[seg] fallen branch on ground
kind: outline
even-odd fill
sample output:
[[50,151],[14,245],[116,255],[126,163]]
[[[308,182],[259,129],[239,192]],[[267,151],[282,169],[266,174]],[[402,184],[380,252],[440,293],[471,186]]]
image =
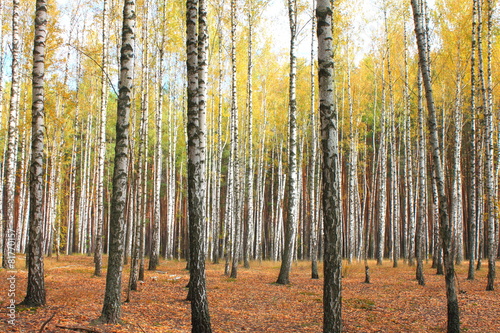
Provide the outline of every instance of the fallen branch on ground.
[[73,327],[58,325],[55,326],[58,328],[75,331],[79,332],[96,333],[101,333],[101,332],[92,328],[80,327],[79,326]]
[[43,323],[39,331],[39,333],[42,333],[48,323],[53,319],[56,314],[56,312],[54,312],[50,318]]

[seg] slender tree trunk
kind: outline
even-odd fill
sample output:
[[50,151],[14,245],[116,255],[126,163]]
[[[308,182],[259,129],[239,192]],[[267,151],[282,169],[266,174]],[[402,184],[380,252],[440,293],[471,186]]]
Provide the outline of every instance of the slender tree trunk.
[[495,208],[496,199],[494,182],[494,161],[493,118],[493,95],[492,91],[493,87],[492,78],[492,35],[493,5],[491,0],[488,0],[487,29],[487,96],[485,105],[483,109],[485,121],[485,142],[486,158],[485,167],[486,179],[485,183],[486,187],[486,202],[487,204],[486,211],[488,230],[488,278],[486,291],[494,291],[495,274],[496,275],[495,269],[497,254],[496,241],[497,235],[497,218]]
[[312,0],[312,7],[311,50],[311,111],[310,119],[311,137],[311,148],[309,184],[310,209],[311,223],[310,241],[311,269],[311,279],[319,279],[318,268],[318,220],[319,216],[317,208],[318,208],[316,199],[319,185],[317,176],[319,167],[317,168],[319,156],[318,151],[318,127],[315,88],[316,79],[315,70],[315,57],[316,55],[315,50],[316,18],[314,17],[316,8],[316,0]]
[[16,242],[15,249],[16,253],[24,253],[25,244],[22,243],[24,226],[29,223],[29,201],[28,197],[29,185],[29,177],[28,164],[30,160],[27,155],[31,153],[31,148],[28,142],[28,136],[26,132],[22,135],[21,146],[21,168],[20,173],[21,171],[19,202],[19,212],[18,221],[15,233],[16,235],[15,244]]
[[108,63],[107,49],[108,39],[107,35],[109,27],[108,23],[107,0],[103,0],[103,20],[102,35],[103,45],[102,62],[101,85],[101,110],[99,147],[97,185],[98,183],[97,200],[97,219],[96,242],[94,257],[95,268],[94,275],[97,276],[101,276],[102,264],[103,233],[104,213],[104,167],[106,148],[106,128],[108,93],[107,71]]
[[223,82],[222,47],[222,29],[221,25],[218,25],[218,83],[218,116],[217,139],[217,155],[215,159],[216,166],[215,171],[216,175],[214,184],[215,188],[215,202],[213,203],[214,207],[214,220],[215,224],[214,229],[214,240],[215,242],[213,258],[215,263],[219,263],[219,258],[224,255],[224,225],[221,220],[221,180],[222,182],[221,172],[223,155],[222,134],[222,123],[223,101],[222,80]]
[[[139,169],[138,176],[136,180],[131,180],[133,185],[131,185],[135,188],[136,202],[136,206],[133,207],[135,211],[131,214],[135,214],[132,224],[132,231],[131,235],[132,239],[131,255],[130,270],[128,290],[137,291],[138,279],[139,261],[140,239],[140,231],[142,216],[141,206],[142,196],[142,172],[141,163],[139,162]],[[128,293],[127,302],[130,301],[130,293]],[[141,160],[141,154],[139,151],[139,161]],[[141,127],[141,133],[142,131],[142,125]]]
[[142,178],[141,182],[142,186],[142,192],[139,199],[141,213],[138,220],[140,222],[139,237],[139,249],[138,258],[139,266],[138,277],[139,281],[144,281],[145,262],[145,237],[146,221],[148,213],[148,166],[149,136],[149,59],[149,38],[148,34],[149,18],[149,9],[148,5],[144,5],[143,22],[143,30],[142,34],[143,42],[143,52],[142,59],[143,63],[141,67],[145,69],[142,76],[143,81],[141,103],[141,109],[144,116],[143,118],[144,122],[142,137],[141,142],[143,144],[142,151],[143,155],[139,157]]
[[170,259],[174,257],[174,239],[175,241],[174,232],[175,224],[176,216],[175,218],[176,194],[176,159],[177,135],[178,132],[177,127],[177,120],[178,118],[174,108],[169,108],[169,152],[167,172],[168,203],[167,207],[167,224],[166,257]]
[[324,288],[323,303],[324,309],[323,332],[342,332],[341,302],[341,270],[342,266],[341,253],[341,232],[340,201],[340,175],[337,113],[334,100],[334,70],[332,36],[332,6],[330,1],[318,0],[316,14],[318,26],[318,67],[320,102],[321,136],[323,155],[322,200],[323,204],[324,238]]
[[161,185],[163,157],[162,150],[162,132],[163,90],[163,63],[165,39],[164,29],[165,13],[166,8],[162,9],[161,23],[162,31],[159,49],[159,56],[156,82],[157,86],[155,127],[156,131],[155,154],[156,159],[155,162],[154,185],[154,222],[152,230],[151,252],[148,270],[155,270],[159,264],[160,246],[161,207]]
[[239,170],[238,155],[239,151],[238,146],[239,135],[238,128],[238,114],[237,91],[236,48],[236,33],[237,17],[236,8],[237,4],[236,0],[231,0],[231,85],[231,131],[230,129],[231,141],[230,166],[231,172],[230,176],[231,187],[227,190],[232,192],[227,196],[230,201],[229,219],[231,227],[228,230],[231,241],[228,250],[230,251],[231,269],[230,278],[237,278],[237,273],[239,257],[239,250],[240,246],[239,239],[239,218],[238,220],[239,206],[238,196],[239,190]]
[[248,98],[247,102],[248,116],[248,155],[247,178],[247,221],[245,242],[244,263],[245,268],[250,268],[249,259],[252,254],[252,247],[254,240],[254,171],[253,136],[253,82],[252,78],[253,72],[253,48],[253,1],[249,0],[248,5],[248,12],[247,16],[248,20],[248,67],[247,71],[248,73],[247,90]]
[[425,162],[426,148],[425,137],[424,110],[423,99],[422,74],[419,68],[418,75],[418,120],[419,154],[418,161],[419,159],[418,190],[418,212],[416,236],[415,249],[417,261],[416,274],[416,278],[420,286],[421,285],[425,285],[425,280],[423,271],[424,243],[423,245],[424,237],[424,225],[426,218],[426,192],[427,188],[426,181],[427,168]]
[[297,5],[296,0],[289,0],[288,5],[290,28],[291,33],[290,48],[289,107],[289,137],[288,156],[289,160],[288,165],[288,197],[287,216],[284,249],[280,271],[277,281],[278,284],[290,284],[289,276],[294,255],[298,218],[298,182],[297,133],[297,118],[296,95],[296,57],[295,52],[296,48],[297,28]]
[[[356,165],[355,160],[355,156],[357,152],[357,149],[354,136],[353,115],[353,103],[351,83],[351,64],[348,58],[347,73],[347,88],[349,115],[349,139],[350,145],[348,169],[348,176],[347,185],[348,189],[347,194],[348,198],[347,213],[347,245],[347,255],[348,263],[351,264],[354,256],[355,239],[354,235],[355,229],[355,209],[354,205],[355,197],[354,193],[355,189]],[[349,52],[347,57],[349,58]]]
[[462,81],[460,73],[457,73],[455,109],[453,114],[455,131],[454,140],[453,165],[452,193],[451,212],[451,220],[455,230],[455,242],[456,260],[457,266],[461,264],[464,256],[463,249],[463,229],[462,188],[461,157],[462,127],[462,102],[461,98],[462,92]]
[[468,203],[469,209],[468,219],[469,231],[469,259],[468,280],[474,280],[475,276],[475,264],[477,244],[477,201],[476,196],[477,192],[476,181],[476,162],[477,158],[476,145],[476,75],[475,71],[476,61],[476,52],[477,14],[477,0],[473,0],[473,5],[471,55],[471,101],[470,140],[470,156],[469,160],[470,176],[469,187],[470,189],[468,197],[469,201]]
[[[2,253],[8,253],[7,240],[7,236],[14,231],[14,205],[15,193],[17,152],[18,148],[19,116],[20,82],[20,48],[19,24],[20,16],[20,0],[13,0],[12,5],[12,44],[11,48],[12,56],[12,72],[8,128],[8,134],[7,153],[5,159],[6,166],[5,177],[5,188],[4,192],[5,200],[3,222],[3,249]],[[8,256],[2,255],[2,268],[8,268]]]
[[113,181],[113,193],[111,201],[109,260],[106,281],[106,288],[103,307],[100,319],[102,322],[115,324],[119,322],[121,315],[121,287],[124,247],[125,215],[125,209],[128,179],[129,159],[129,123],[133,81],[132,72],[134,57],[133,53],[135,20],[135,2],[130,0],[124,0],[123,15],[122,42],[120,62],[120,70],[119,91],[117,111],[115,158]]
[[385,245],[385,241],[387,209],[387,134],[387,125],[386,94],[386,84],[385,80],[384,67],[383,65],[382,82],[382,94],[381,129],[379,154],[380,168],[379,175],[380,173],[379,182],[379,205],[377,213],[377,244],[376,253],[377,265],[382,265],[384,256]]
[[72,146],[71,161],[70,167],[69,186],[68,217],[67,227],[66,248],[66,255],[73,253],[74,239],[75,215],[76,188],[76,175],[75,171],[76,159],[76,143],[74,142]]
[[404,167],[405,171],[405,186],[407,195],[405,212],[406,210],[408,219],[405,219],[407,227],[407,236],[405,232],[406,245],[404,248],[405,253],[404,258],[408,259],[409,266],[413,265],[414,257],[415,231],[415,203],[413,181],[413,159],[411,135],[411,118],[410,103],[408,63],[408,46],[406,26],[405,24],[404,36],[405,52],[405,77],[404,94],[405,116],[405,132],[403,138],[405,142],[405,160],[406,162]]
[[446,330],[450,333],[460,332],[460,325],[458,301],[456,286],[456,279],[453,256],[451,252],[451,238],[452,232],[449,219],[447,207],[448,200],[445,190],[444,175],[441,162],[441,154],[437,130],[436,112],[435,108],[428,61],[428,57],[422,20],[422,14],[421,5],[419,0],[411,0],[414,18],[415,30],[417,41],[419,57],[419,66],[421,70],[426,94],[428,113],[428,126],[430,134],[430,141],[432,148],[433,168],[435,175],[438,190],[439,200],[440,226],[440,232],[443,251],[443,256],[445,267],[445,277],[447,293],[448,322]]
[[44,277],[43,247],[42,228],[43,205],[44,152],[45,130],[44,117],[45,119],[44,101],[45,46],[47,33],[47,15],[46,0],[37,0],[36,4],[35,25],[35,34],[33,56],[33,64],[32,94],[33,98],[32,109],[32,139],[30,177],[30,215],[29,240],[27,253],[28,277],[27,294],[22,304],[30,307],[43,306],[46,302],[46,297]]
[[389,122],[388,145],[390,160],[390,169],[389,167],[391,186],[390,199],[390,224],[392,237],[391,238],[393,267],[397,267],[400,254],[399,223],[400,217],[398,177],[398,153],[396,140],[395,109],[393,81],[391,57],[391,47],[389,37],[389,32],[387,18],[385,19],[387,64],[387,75],[389,94]]

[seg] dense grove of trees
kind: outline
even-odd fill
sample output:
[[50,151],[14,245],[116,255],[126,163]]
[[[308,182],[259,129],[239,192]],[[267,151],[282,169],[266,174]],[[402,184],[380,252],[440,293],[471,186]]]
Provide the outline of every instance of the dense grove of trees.
[[[430,6],[424,1],[380,0],[358,4],[345,0],[309,2],[298,0],[276,3],[265,0],[116,1],[35,2],[49,13],[46,26],[33,25],[34,1],[0,0],[0,137],[1,243],[5,254],[7,230],[16,230],[16,251],[40,258],[33,250],[48,256],[77,253],[95,255],[95,275],[101,275],[102,253],[111,254],[107,282],[120,287],[122,265],[131,263],[131,289],[147,268],[154,270],[160,259],[189,258],[191,272],[190,299],[205,306],[204,262],[226,260],[226,273],[236,279],[238,264],[250,267],[252,260],[282,260],[278,283],[288,283],[292,260],[312,260],[312,278],[318,278],[317,261],[325,259],[325,277],[339,288],[325,292],[325,309],[339,307],[341,258],[351,262],[375,258],[378,264],[391,260],[396,268],[400,261],[416,266],[417,282],[425,284],[422,262],[431,259],[438,273],[446,275],[449,311],[457,315],[448,322],[450,332],[459,329],[453,266],[469,261],[469,278],[488,261],[487,291],[495,288],[495,262],[499,255],[500,97],[497,61],[500,56],[499,9],[496,0],[437,0]],[[30,41],[42,39],[39,29],[43,29],[45,83],[35,80],[36,51]],[[118,295],[107,288],[102,320],[116,322]],[[276,7],[287,13],[285,37],[270,29]],[[45,119],[43,145],[35,145],[35,121]],[[200,331],[209,331],[208,309],[193,308],[203,322]],[[44,88],[44,114],[37,110],[37,86]],[[340,330],[340,321],[324,322],[331,332]]]

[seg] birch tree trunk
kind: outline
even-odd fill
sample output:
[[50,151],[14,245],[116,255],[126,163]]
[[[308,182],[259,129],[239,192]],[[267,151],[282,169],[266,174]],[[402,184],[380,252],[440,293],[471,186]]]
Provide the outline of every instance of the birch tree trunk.
[[387,211],[387,129],[386,93],[386,84],[384,71],[385,70],[383,65],[382,82],[382,99],[381,122],[381,133],[380,138],[379,159],[380,166],[379,175],[379,205],[377,213],[377,244],[376,253],[377,265],[382,265],[383,261],[385,246],[385,235]]
[[482,265],[482,257],[487,253],[484,236],[485,228],[485,223],[488,218],[487,195],[487,186],[485,183],[486,163],[486,135],[487,135],[485,119],[482,117],[486,111],[484,109],[488,107],[486,83],[484,72],[483,47],[482,39],[483,33],[483,1],[478,1],[477,47],[477,63],[479,87],[479,94],[481,98],[482,104],[478,106],[477,115],[481,125],[479,129],[477,149],[481,152],[477,156],[478,169],[477,180],[477,213],[478,235],[478,271]]
[[248,119],[248,154],[247,179],[247,221],[245,242],[244,263],[245,268],[250,268],[249,259],[253,253],[252,248],[254,241],[254,176],[253,131],[253,82],[252,78],[253,72],[253,51],[252,47],[253,37],[253,0],[248,0],[248,12],[247,16],[248,20],[248,64],[247,73],[248,77],[247,86],[248,101],[247,99]]
[[[7,242],[7,235],[14,230],[14,202],[15,192],[17,152],[18,148],[19,114],[20,84],[20,72],[21,70],[19,61],[21,56],[20,51],[19,21],[20,11],[19,7],[20,5],[20,0],[13,0],[12,5],[12,44],[11,48],[12,56],[12,72],[8,128],[8,144],[7,153],[5,159],[5,189],[4,191],[5,201],[3,221],[3,237],[4,237],[2,254],[8,253]],[[8,256],[2,255],[2,268],[8,268]]]
[[451,220],[455,230],[455,244],[456,260],[457,266],[461,264],[464,258],[463,247],[463,230],[462,195],[462,187],[461,156],[462,128],[462,95],[462,81],[461,74],[457,72],[456,86],[456,96],[454,112],[453,116],[454,120],[455,133],[454,138],[453,167],[452,192],[451,205]]
[[497,253],[496,239],[498,235],[497,220],[495,203],[497,202],[495,193],[494,166],[493,157],[494,151],[493,128],[493,95],[492,91],[493,87],[492,78],[492,51],[493,5],[491,0],[488,0],[487,28],[487,95],[485,108],[483,108],[485,121],[485,141],[486,159],[485,163],[486,203],[487,203],[486,212],[488,228],[488,278],[486,291],[494,291],[495,274],[496,275],[495,269]]
[[288,169],[288,197],[287,216],[284,249],[280,271],[277,281],[278,284],[290,284],[289,277],[295,250],[295,242],[297,230],[298,194],[298,179],[297,136],[297,120],[296,91],[296,58],[297,20],[297,5],[296,0],[288,0],[288,10],[291,35],[290,44],[290,64],[289,87],[289,124]]
[[425,136],[424,114],[422,78],[422,73],[419,68],[418,75],[418,127],[419,153],[418,158],[419,162],[418,171],[419,169],[418,180],[418,211],[417,226],[415,250],[417,259],[416,276],[419,285],[425,285],[425,280],[423,272],[423,246],[424,226],[426,215],[426,204],[425,200],[426,194],[426,180],[427,168],[425,162],[426,149]]
[[46,0],[36,0],[35,27],[35,34],[33,56],[32,101],[32,139],[30,177],[30,213],[29,240],[27,254],[28,275],[27,294],[22,304],[29,307],[36,307],[45,305],[46,301],[45,283],[44,276],[42,220],[43,214],[43,195],[45,126],[44,121],[45,116],[44,105],[44,84],[45,62],[45,47],[47,32],[47,15]]
[[148,39],[149,13],[149,9],[148,5],[144,5],[142,35],[143,43],[142,65],[143,73],[142,77],[143,83],[141,87],[142,92],[141,101],[141,112],[143,116],[140,122],[144,121],[144,124],[141,124],[143,131],[141,134],[142,156],[139,154],[140,171],[139,173],[142,177],[140,182],[142,186],[139,192],[140,194],[139,200],[140,204],[140,214],[138,218],[139,224],[139,244],[138,261],[139,265],[138,278],[140,281],[144,281],[144,270],[145,240],[145,235],[146,219],[148,211],[147,205],[148,187],[148,162],[149,140],[149,44]]
[[162,30],[158,52],[159,52],[159,56],[156,82],[157,86],[155,127],[156,131],[155,154],[156,159],[155,162],[154,187],[154,224],[152,229],[151,252],[148,270],[156,270],[157,265],[159,264],[160,244],[161,209],[161,189],[162,167],[163,156],[162,151],[162,122],[163,100],[162,90],[163,84],[163,63],[165,40],[164,25],[166,8],[162,8],[161,24]]
[[347,81],[347,89],[349,109],[349,114],[350,132],[349,137],[350,145],[348,169],[348,194],[347,217],[347,254],[348,264],[352,263],[355,249],[355,214],[356,210],[355,205],[355,199],[357,168],[357,145],[354,131],[353,108],[353,103],[351,83],[351,66],[350,61],[348,58]]
[[101,276],[102,262],[103,236],[104,210],[104,167],[106,148],[106,128],[108,93],[107,71],[108,65],[108,49],[107,51],[108,39],[107,34],[109,29],[107,7],[107,0],[103,0],[103,11],[102,15],[103,19],[102,36],[103,45],[102,58],[101,89],[101,112],[98,154],[98,167],[97,182],[98,186],[97,197],[97,219],[96,242],[94,257],[95,268],[94,275],[97,276]]
[[131,0],[124,0],[123,15],[122,42],[120,62],[120,70],[119,91],[117,111],[115,158],[113,181],[113,193],[111,201],[109,260],[106,281],[106,288],[103,307],[100,319],[101,322],[115,324],[119,322],[121,315],[121,287],[124,247],[125,209],[128,179],[129,157],[129,123],[133,81],[132,74],[134,54],[133,55],[135,19],[135,2]]
[[399,235],[400,207],[398,171],[399,157],[397,146],[396,138],[395,109],[393,76],[392,74],[391,51],[391,47],[389,39],[389,34],[387,20],[385,21],[387,52],[387,70],[389,94],[389,136],[388,134],[389,142],[388,146],[390,159],[390,172],[391,190],[390,195],[391,199],[390,208],[390,221],[391,231],[393,267],[397,267],[400,254],[400,239]]
[[460,332],[460,325],[458,301],[456,286],[456,279],[453,256],[451,252],[451,241],[452,229],[450,225],[449,217],[447,208],[447,196],[445,191],[444,174],[442,169],[441,158],[437,128],[436,113],[431,82],[431,75],[429,70],[428,57],[422,20],[421,2],[418,0],[411,0],[414,18],[415,30],[418,48],[419,60],[419,66],[421,70],[425,89],[428,111],[428,126],[430,134],[430,141],[432,148],[433,168],[435,175],[439,196],[440,232],[443,251],[443,256],[445,267],[445,275],[447,299],[448,316],[447,331],[450,333]]
[[206,102],[207,64],[208,37],[206,21],[207,13],[205,0],[186,0],[186,17],[187,37],[186,41],[187,59],[187,98],[188,108],[187,112],[188,184],[188,201],[190,273],[190,280],[189,285],[190,291],[192,332],[206,333],[211,332],[211,328],[205,282],[205,253],[203,245],[206,219],[205,193],[206,189],[205,183],[206,139],[205,133],[206,129]]
[[311,269],[311,279],[319,279],[318,268],[318,222],[319,218],[317,201],[316,200],[318,189],[318,168],[317,168],[319,156],[318,151],[318,126],[316,105],[315,84],[316,80],[315,71],[315,48],[316,20],[315,14],[316,6],[316,0],[312,0],[312,17],[311,40],[311,65],[310,69],[311,73],[311,113],[310,117],[311,139],[311,148],[309,184],[310,209],[311,223],[310,241]]
[[71,161],[70,165],[69,186],[68,214],[67,232],[66,241],[66,255],[73,253],[74,239],[75,213],[76,189],[76,175],[75,171],[76,159],[76,143],[74,142],[72,146]]
[[340,175],[337,116],[334,100],[334,67],[332,37],[332,5],[330,1],[318,0],[316,13],[318,28],[317,32],[318,40],[318,68],[320,103],[321,131],[321,139],[323,155],[322,200],[323,204],[324,238],[324,286],[323,303],[324,309],[323,332],[342,332],[341,301],[341,271],[342,267],[341,250],[340,184]]
[[231,127],[230,131],[231,139],[230,166],[231,172],[229,177],[231,178],[228,199],[230,202],[229,218],[230,226],[228,230],[231,241],[230,242],[231,246],[227,249],[230,251],[231,269],[230,278],[237,278],[237,272],[239,257],[239,249],[240,245],[239,240],[238,226],[239,222],[238,220],[239,204],[238,199],[239,187],[238,176],[239,178],[238,147],[239,134],[238,129],[238,113],[237,90],[236,47],[236,38],[237,4],[236,0],[231,0],[231,88]]
[[404,36],[405,52],[405,73],[404,96],[405,118],[404,122],[405,126],[404,140],[405,152],[405,160],[406,162],[404,166],[405,182],[407,197],[405,201],[407,206],[405,210],[407,213],[406,226],[407,224],[407,241],[404,247],[405,253],[404,258],[408,259],[408,262],[411,267],[414,263],[415,231],[415,203],[413,181],[413,158],[411,136],[411,118],[410,103],[408,57],[408,44],[406,26],[405,24]]
[[30,145],[28,141],[28,134],[26,130],[22,135],[21,146],[21,169],[20,171],[22,176],[20,180],[19,211],[18,221],[15,233],[17,235],[15,240],[16,242],[15,249],[16,253],[25,253],[25,244],[23,241],[23,231],[25,230],[25,226],[29,223],[29,183],[29,170],[28,172],[30,158],[27,156],[31,154],[31,149]]
[[477,43],[476,39],[477,29],[477,0],[473,1],[471,48],[471,94],[470,101],[471,105],[470,126],[470,159],[469,157],[470,179],[469,183],[470,189],[468,199],[469,212],[468,216],[469,234],[469,259],[468,280],[474,280],[475,276],[475,264],[477,244],[477,201],[476,196],[477,192],[476,179],[476,162],[477,158],[476,133],[476,75],[475,71],[476,61],[476,51]]

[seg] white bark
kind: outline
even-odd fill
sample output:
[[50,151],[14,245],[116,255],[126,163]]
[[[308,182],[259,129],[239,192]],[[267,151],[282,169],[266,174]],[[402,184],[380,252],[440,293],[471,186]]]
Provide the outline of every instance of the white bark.
[[425,89],[428,112],[428,126],[430,134],[430,140],[433,160],[432,167],[437,186],[439,199],[440,231],[444,263],[446,272],[445,276],[447,296],[448,332],[460,332],[460,323],[457,292],[456,287],[456,278],[453,257],[451,251],[451,240],[452,232],[448,212],[448,200],[445,189],[445,180],[444,173],[442,169],[442,151],[440,150],[437,129],[436,111],[434,102],[429,64],[429,46],[426,42],[425,34],[423,26],[423,14],[420,1],[414,0],[411,1],[414,17],[415,31],[417,42],[419,58],[419,65],[422,75]]
[[[20,64],[20,42],[19,28],[20,20],[20,0],[13,0],[12,5],[12,43],[11,47],[12,57],[12,70],[11,87],[9,111],[7,153],[5,159],[6,166],[5,177],[6,190],[4,194],[5,198],[5,204],[3,220],[4,222],[3,227],[4,235],[3,249],[2,253],[8,253],[6,238],[7,236],[7,231],[14,229],[14,203],[16,175],[17,167],[16,168],[18,146],[19,116],[20,84],[20,73],[21,69]],[[2,256],[2,267],[8,268],[7,256]]]
[[94,257],[95,268],[94,275],[101,276],[102,260],[103,236],[104,212],[104,168],[106,148],[106,123],[107,119],[108,89],[107,74],[108,66],[108,32],[109,28],[108,19],[108,4],[107,0],[103,0],[103,11],[102,15],[103,19],[102,34],[102,45],[103,43],[102,58],[101,87],[100,124],[99,127],[98,154],[97,192],[97,219],[96,242]]
[[[162,125],[163,103],[163,62],[165,39],[165,34],[162,33],[160,38],[158,68],[156,72],[156,79],[157,91],[155,107],[155,129],[156,139],[155,146],[154,191],[154,215],[153,213],[154,222],[152,230],[151,251],[149,266],[149,270],[155,270],[157,265],[159,264],[160,244],[161,209],[161,185],[163,165],[162,138]],[[162,22],[161,26],[163,31],[164,31],[163,23],[165,19],[164,15],[166,9],[164,8],[161,15]]]
[[230,116],[231,125],[230,129],[231,145],[230,154],[231,184],[228,188],[228,199],[230,202],[230,209],[229,211],[232,228],[231,233],[231,243],[230,258],[232,262],[231,273],[231,278],[236,278],[239,258],[239,249],[240,245],[239,241],[238,215],[240,206],[238,201],[239,185],[239,163],[238,158],[239,150],[238,146],[239,134],[239,130],[237,90],[236,48],[237,4],[236,0],[231,0],[231,49],[230,53],[231,59],[231,118]]
[[130,0],[124,0],[121,57],[119,88],[119,95],[117,109],[117,133],[115,151],[115,159],[113,181],[113,193],[111,203],[110,228],[110,246],[104,303],[100,320],[106,323],[116,323],[120,320],[121,312],[121,276],[123,262],[124,242],[125,216],[124,217],[127,191],[129,160],[129,125],[132,83],[133,83],[132,74],[134,51],[133,45],[135,22],[135,2]]
[[296,0],[288,0],[288,10],[291,35],[290,42],[290,63],[289,86],[289,115],[288,162],[288,184],[287,188],[288,198],[287,215],[282,263],[277,282],[279,284],[286,284],[290,283],[289,276],[295,251],[298,219],[299,193],[298,168],[298,160],[297,142],[298,138],[297,127],[296,85],[297,67],[296,63],[297,31],[297,5]]
[[47,5],[46,0],[36,0],[35,32],[33,58],[32,93],[33,98],[32,105],[32,139],[30,175],[30,198],[31,196],[29,238],[27,261],[28,265],[28,277],[27,294],[23,302],[24,306],[41,306],[45,305],[46,299],[44,276],[42,221],[43,200],[42,202],[43,186],[45,129],[44,120],[45,116],[44,107],[44,84],[45,62],[45,47],[47,32]]
[[253,11],[252,0],[249,0],[247,17],[248,21],[248,61],[247,74],[248,78],[247,85],[247,109],[248,123],[247,128],[248,134],[248,140],[247,181],[246,180],[247,194],[246,198],[247,204],[247,220],[246,231],[247,229],[246,239],[244,259],[245,260],[244,264],[246,268],[250,268],[249,261],[253,254],[254,234],[254,160],[253,137],[253,54]]
[[67,230],[66,239],[66,255],[70,255],[73,251],[74,239],[75,214],[76,188],[76,174],[75,170],[76,160],[76,143],[74,142],[72,146],[71,161],[70,165],[69,186],[68,214]]
[[324,226],[324,276],[323,301],[324,307],[323,332],[333,332],[337,333],[342,331],[341,279],[342,261],[341,249],[342,241],[341,231],[342,227],[341,213],[340,186],[341,173],[339,157],[339,146],[338,117],[334,97],[334,64],[332,38],[332,3],[327,0],[318,0],[316,14],[318,22],[318,67],[320,102],[321,132],[321,140],[323,152],[322,195]]
[[494,149],[493,126],[493,93],[492,70],[492,51],[493,7],[492,1],[488,0],[487,28],[487,83],[486,92],[487,96],[485,105],[483,109],[485,120],[485,140],[486,160],[485,164],[486,190],[486,199],[487,205],[486,210],[488,230],[488,280],[486,290],[493,291],[496,275],[497,244],[498,230],[498,224],[495,203],[497,202],[495,192],[494,181]]
[[386,207],[387,209],[387,138],[386,129],[387,125],[386,114],[386,94],[384,74],[383,73],[382,98],[381,128],[380,140],[379,157],[380,168],[379,173],[379,182],[378,186],[379,190],[379,195],[377,215],[377,240],[376,257],[378,265],[382,265],[384,255],[385,243]]

